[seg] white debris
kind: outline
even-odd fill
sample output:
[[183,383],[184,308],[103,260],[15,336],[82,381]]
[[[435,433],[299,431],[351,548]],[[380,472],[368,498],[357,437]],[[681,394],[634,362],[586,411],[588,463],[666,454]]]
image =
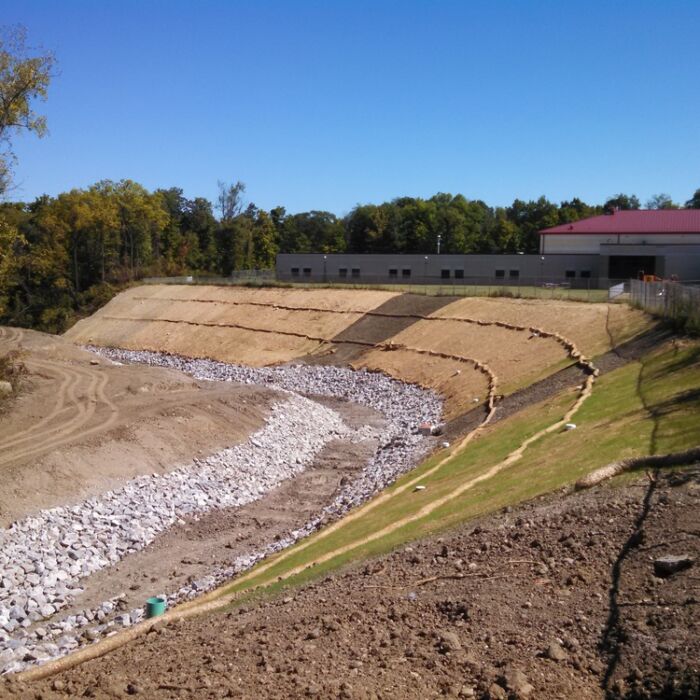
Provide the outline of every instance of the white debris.
[[[377,450],[358,476],[344,487],[332,503],[300,529],[258,551],[240,557],[232,564],[167,595],[168,605],[197,596],[290,544],[364,501],[413,466],[429,450],[429,443],[415,430],[421,422],[436,425],[443,406],[437,394],[377,373],[327,366],[290,366],[254,368],[154,353],[102,349],[95,352],[116,363],[140,362],[182,370],[199,379],[257,384],[279,390],[286,395],[273,406],[265,424],[244,443],[166,473],[137,476],[122,487],[69,507],[58,507],[30,516],[0,531],[0,672],[8,673],[67,654],[79,646],[142,620],[143,609],[125,610],[122,596],[56,621],[56,615],[82,592],[80,580],[147,546],[165,529],[211,509],[241,506],[263,496],[269,490],[306,469],[329,441],[340,438],[357,441],[371,438],[379,442]],[[314,395],[332,396],[372,407],[387,418],[382,430],[365,426],[354,431],[345,424],[338,413],[310,399]]]

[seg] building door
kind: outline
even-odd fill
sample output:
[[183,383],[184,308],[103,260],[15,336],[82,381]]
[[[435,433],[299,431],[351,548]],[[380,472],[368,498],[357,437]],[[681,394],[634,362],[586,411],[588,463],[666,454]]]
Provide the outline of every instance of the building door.
[[611,279],[624,279],[637,278],[642,274],[651,275],[655,274],[656,268],[656,258],[653,256],[610,256],[608,277]]

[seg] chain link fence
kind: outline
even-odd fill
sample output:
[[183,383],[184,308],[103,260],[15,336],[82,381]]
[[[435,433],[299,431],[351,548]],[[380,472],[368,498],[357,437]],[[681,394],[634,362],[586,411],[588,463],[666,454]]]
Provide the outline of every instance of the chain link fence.
[[148,284],[176,284],[270,286],[291,287],[353,289],[373,289],[431,296],[482,296],[557,299],[598,302],[625,297],[628,290],[628,280],[540,277],[532,278],[526,277],[498,279],[491,277],[454,277],[447,279],[437,276],[420,276],[413,279],[388,279],[386,275],[378,276],[363,274],[359,276],[349,275],[345,278],[332,279],[317,275],[305,275],[303,270],[298,276],[278,276],[274,270],[240,270],[227,277],[200,276],[156,277],[147,278],[142,281]]
[[630,280],[630,302],[634,305],[656,315],[671,319],[678,327],[690,332],[696,333],[700,332],[700,280],[691,281],[683,284],[668,281],[648,282],[637,280]]

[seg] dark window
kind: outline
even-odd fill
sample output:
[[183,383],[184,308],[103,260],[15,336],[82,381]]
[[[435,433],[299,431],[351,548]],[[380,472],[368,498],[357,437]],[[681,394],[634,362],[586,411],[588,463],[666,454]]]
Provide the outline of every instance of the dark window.
[[449,279],[450,277],[450,270],[448,269],[442,269],[441,272],[441,278],[444,279]]
[[351,276],[354,278],[359,278],[360,276],[360,269],[358,268],[352,268],[351,272]]
[[456,269],[454,272],[454,277],[457,279],[464,279],[464,270],[460,269]]
[[591,271],[589,270],[581,270],[580,273],[580,277],[586,279],[592,278],[591,277]]
[[299,268],[297,267],[293,267],[295,268],[291,268],[291,275],[294,277],[298,277],[300,272]]
[[390,268],[392,269],[389,269],[389,277],[392,278],[397,278],[398,276],[398,269],[394,268]]
[[509,269],[509,278],[512,279],[519,279],[519,270],[515,270],[511,269],[510,271]]
[[403,270],[402,268],[402,277],[405,278],[410,278],[411,276],[411,269],[404,268]]
[[311,268],[303,268],[303,276],[308,277],[310,277],[312,272]]
[[504,278],[505,276],[505,270],[500,269],[496,269],[498,270],[495,270],[495,278]]
[[347,268],[339,268],[338,273],[339,277],[344,278],[348,277],[347,276],[348,271]]
[[568,278],[575,278],[576,275],[575,270],[566,270],[565,273],[565,277]]

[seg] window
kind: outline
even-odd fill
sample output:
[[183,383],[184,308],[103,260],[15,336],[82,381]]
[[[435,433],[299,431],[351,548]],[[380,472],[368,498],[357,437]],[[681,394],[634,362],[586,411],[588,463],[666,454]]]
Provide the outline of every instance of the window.
[[297,267],[293,267],[295,268],[291,268],[291,276],[294,277],[298,277],[300,272],[299,268]]
[[449,279],[450,277],[450,270],[448,269],[442,269],[441,272],[441,278],[444,279]]
[[454,269],[454,277],[457,279],[464,279],[464,270],[460,269],[456,269],[455,271]]
[[590,279],[591,277],[591,271],[589,270],[581,270],[580,273],[580,277],[584,279]]
[[509,269],[509,278],[512,279],[519,279],[519,270],[515,270],[511,269],[510,271]]
[[501,269],[497,269],[496,271],[495,269],[495,278],[500,279],[504,278],[505,276],[505,270]]
[[403,269],[402,270],[402,277],[405,278],[410,278],[411,276],[411,269],[405,268]]
[[351,272],[351,276],[354,278],[359,278],[360,276],[360,269],[358,268],[352,268]]
[[394,268],[390,268],[392,269],[389,269],[389,277],[392,278],[397,278],[398,276],[398,269]]
[[347,268],[339,268],[338,273],[339,277],[344,278],[348,277],[347,276],[348,271]]
[[303,268],[303,276],[306,277],[310,277],[312,272],[311,268]]
[[575,278],[576,275],[575,270],[566,270],[565,273],[565,277],[568,278]]

